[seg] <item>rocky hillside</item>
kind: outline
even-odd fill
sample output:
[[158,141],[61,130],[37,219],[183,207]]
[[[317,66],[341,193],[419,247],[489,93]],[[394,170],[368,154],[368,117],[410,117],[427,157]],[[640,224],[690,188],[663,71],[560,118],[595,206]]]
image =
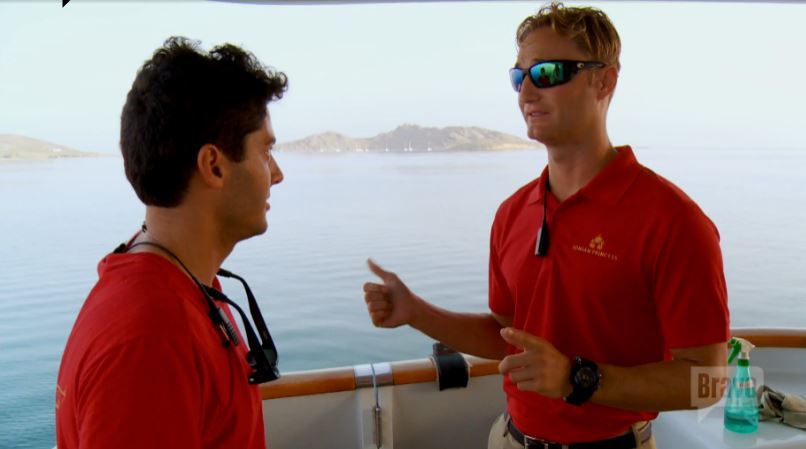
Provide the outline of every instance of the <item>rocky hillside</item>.
[[93,153],[81,151],[57,144],[19,135],[9,134],[0,134],[0,162],[11,160],[42,160],[58,158],[88,157],[101,156],[97,153]]
[[283,151],[321,152],[440,152],[463,151],[498,151],[541,147],[537,143],[521,139],[512,135],[477,127],[456,127],[436,128],[405,124],[391,131],[367,138],[354,138],[333,132],[329,132],[313,135],[303,139],[276,145],[275,149]]

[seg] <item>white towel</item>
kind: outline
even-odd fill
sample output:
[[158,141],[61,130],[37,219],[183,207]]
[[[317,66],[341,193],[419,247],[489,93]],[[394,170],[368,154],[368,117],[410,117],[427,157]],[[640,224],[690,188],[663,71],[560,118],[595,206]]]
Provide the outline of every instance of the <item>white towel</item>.
[[758,389],[759,416],[761,420],[770,420],[780,422],[798,428],[806,430],[806,396],[785,393],[774,390],[765,385]]

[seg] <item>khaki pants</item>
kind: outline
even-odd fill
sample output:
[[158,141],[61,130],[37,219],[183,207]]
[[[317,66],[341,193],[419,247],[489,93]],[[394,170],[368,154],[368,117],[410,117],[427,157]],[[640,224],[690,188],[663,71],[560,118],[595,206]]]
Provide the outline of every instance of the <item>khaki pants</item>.
[[[488,441],[488,449],[523,449],[524,446],[518,443],[510,434],[507,430],[507,423],[506,414],[502,414],[495,421],[490,431]],[[637,449],[657,449],[654,438],[654,435],[645,441],[640,443]],[[633,426],[632,430],[638,440],[636,432],[641,430],[650,423],[645,421],[637,423]]]

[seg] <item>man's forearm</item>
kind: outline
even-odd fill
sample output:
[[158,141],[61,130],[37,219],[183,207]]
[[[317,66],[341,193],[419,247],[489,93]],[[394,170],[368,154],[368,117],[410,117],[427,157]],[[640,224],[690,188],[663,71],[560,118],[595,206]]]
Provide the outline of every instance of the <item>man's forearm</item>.
[[706,367],[689,360],[673,360],[632,367],[621,367],[610,365],[598,365],[602,375],[602,383],[590,401],[616,408],[639,411],[663,411],[701,408],[712,404],[720,399],[726,373],[724,367]]
[[457,351],[485,358],[498,360],[506,356],[507,346],[500,334],[501,326],[491,314],[477,313],[459,313],[446,310],[424,301],[422,301],[411,326],[434,339],[442,342]]

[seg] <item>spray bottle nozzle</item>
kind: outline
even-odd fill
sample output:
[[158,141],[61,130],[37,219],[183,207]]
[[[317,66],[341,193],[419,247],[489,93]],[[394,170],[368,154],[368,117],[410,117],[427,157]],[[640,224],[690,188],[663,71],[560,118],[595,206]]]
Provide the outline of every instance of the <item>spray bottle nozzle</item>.
[[739,337],[732,337],[728,342],[728,347],[731,352],[729,356],[728,363],[732,363],[736,356],[741,353],[741,358],[745,359],[749,359],[749,353],[755,346],[749,341]]

